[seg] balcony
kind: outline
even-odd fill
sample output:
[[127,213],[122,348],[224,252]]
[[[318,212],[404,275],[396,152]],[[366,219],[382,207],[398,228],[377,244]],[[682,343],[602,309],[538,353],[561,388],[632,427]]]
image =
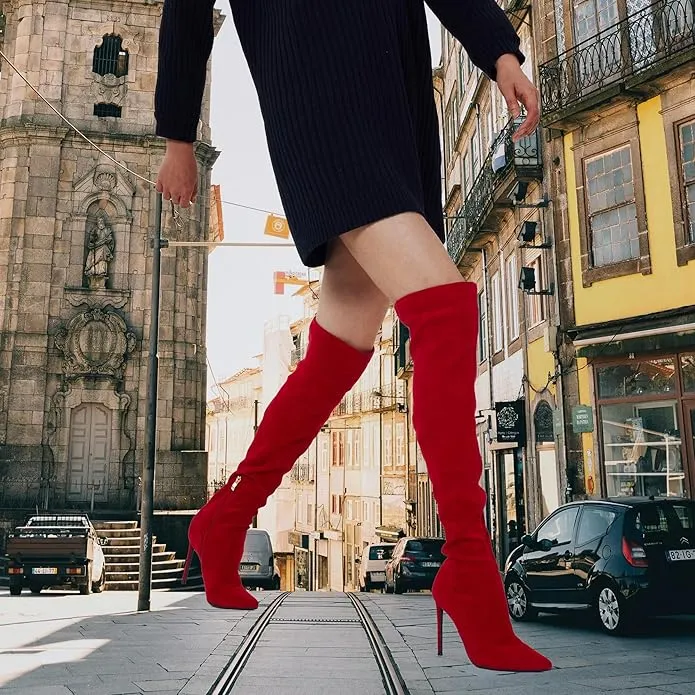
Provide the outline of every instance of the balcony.
[[403,405],[403,398],[397,393],[395,383],[391,383],[383,388],[380,393],[377,389],[368,390],[359,392],[348,392],[332,412],[331,416],[335,417],[354,416],[366,413],[385,411],[398,409],[399,403]]
[[305,357],[306,353],[306,347],[304,344],[302,347],[296,348],[291,351],[290,360],[290,365],[295,366]]
[[659,81],[678,68],[686,66],[695,58],[695,11],[692,0],[657,0],[646,7],[629,15],[623,20],[540,66],[539,78],[544,125],[559,128],[580,124],[583,120],[582,113],[607,102],[648,96],[659,89]]
[[484,231],[497,232],[496,225],[499,221],[500,212],[512,206],[510,194],[515,183],[521,181],[540,181],[543,176],[539,130],[515,143],[512,139],[512,135],[523,119],[510,120],[492,144],[479,172],[447,236],[447,251],[456,264],[460,264],[466,251],[478,235]]

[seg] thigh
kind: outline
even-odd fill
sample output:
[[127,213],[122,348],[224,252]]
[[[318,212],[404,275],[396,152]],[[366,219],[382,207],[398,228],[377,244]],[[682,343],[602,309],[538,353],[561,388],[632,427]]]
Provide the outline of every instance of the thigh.
[[462,277],[439,238],[424,218],[417,213],[403,213],[357,229],[341,236],[341,241],[372,281],[390,301],[395,302],[404,296],[430,287],[462,281]]
[[336,240],[331,243],[321,283],[319,306],[316,318],[322,327],[359,350],[371,350],[389,305],[388,299],[378,288],[340,240]]

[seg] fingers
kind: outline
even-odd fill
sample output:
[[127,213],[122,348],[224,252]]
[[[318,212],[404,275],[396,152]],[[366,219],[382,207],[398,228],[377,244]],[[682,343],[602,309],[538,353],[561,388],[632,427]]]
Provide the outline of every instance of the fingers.
[[515,85],[513,84],[504,87],[501,91],[507,105],[508,110],[513,119],[519,118],[521,111],[516,93]]

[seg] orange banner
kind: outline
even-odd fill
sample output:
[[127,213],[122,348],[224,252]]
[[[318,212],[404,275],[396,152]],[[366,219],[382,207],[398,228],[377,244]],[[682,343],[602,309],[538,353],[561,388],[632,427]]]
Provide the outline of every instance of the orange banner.
[[264,233],[265,235],[284,239],[289,239],[290,233],[289,226],[286,218],[273,215],[269,215],[266,222]]

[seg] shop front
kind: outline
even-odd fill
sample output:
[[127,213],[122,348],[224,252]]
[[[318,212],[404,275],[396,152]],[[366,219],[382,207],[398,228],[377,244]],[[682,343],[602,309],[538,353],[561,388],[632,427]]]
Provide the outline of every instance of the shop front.
[[598,425],[599,449],[603,489],[606,496],[693,496],[695,489],[695,351],[597,361],[593,365]]

